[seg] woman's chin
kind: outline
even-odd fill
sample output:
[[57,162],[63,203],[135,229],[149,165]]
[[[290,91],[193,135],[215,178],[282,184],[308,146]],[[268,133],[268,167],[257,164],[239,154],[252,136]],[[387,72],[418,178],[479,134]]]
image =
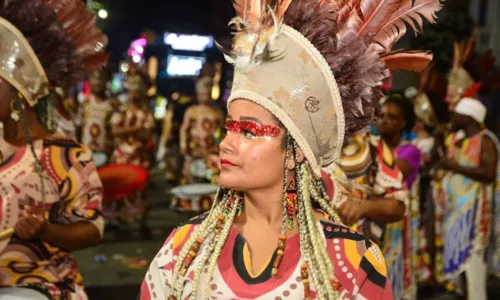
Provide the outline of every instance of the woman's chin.
[[242,186],[242,181],[239,180],[233,176],[231,176],[228,174],[224,174],[224,172],[221,172],[220,176],[219,174],[218,182],[221,187],[225,189],[238,190],[240,190]]

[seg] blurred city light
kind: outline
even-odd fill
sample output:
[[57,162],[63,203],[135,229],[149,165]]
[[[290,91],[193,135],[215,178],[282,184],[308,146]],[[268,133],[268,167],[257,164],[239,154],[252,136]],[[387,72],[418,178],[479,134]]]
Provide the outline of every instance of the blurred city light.
[[98,12],[98,14],[99,18],[104,19],[106,19],[108,16],[108,14],[107,10],[104,9],[100,9]]

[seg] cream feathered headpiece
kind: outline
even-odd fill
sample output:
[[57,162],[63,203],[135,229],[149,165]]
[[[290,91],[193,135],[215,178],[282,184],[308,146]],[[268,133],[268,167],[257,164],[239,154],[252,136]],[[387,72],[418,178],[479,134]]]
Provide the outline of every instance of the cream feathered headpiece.
[[319,179],[321,167],[329,165],[339,160],[344,140],[359,131],[366,129],[373,120],[378,99],[382,96],[379,88],[383,79],[388,76],[388,69],[423,70],[432,59],[432,55],[426,52],[391,50],[394,45],[407,31],[406,24],[416,31],[422,28],[424,19],[434,22],[435,12],[442,8],[443,0],[355,0],[335,1],[313,0],[235,0],[237,15],[230,23],[236,31],[232,49],[223,51],[227,61],[235,65],[235,73],[232,92],[227,105],[237,99],[250,100],[264,107],[280,120],[302,149],[315,174]]
[[[96,15],[86,10],[87,9],[81,0],[0,0],[0,36],[1,40],[0,61],[0,77],[6,80],[20,92],[31,107],[37,104],[38,100],[48,95],[51,88],[58,88],[67,89],[84,79],[84,75],[99,68],[107,62],[108,55],[104,50],[108,42],[107,38],[96,26]],[[46,67],[41,63],[40,54],[45,57]],[[32,41],[37,41],[37,50],[31,45]],[[49,40],[44,43],[39,42],[48,36]],[[64,55],[53,55],[63,53]],[[47,61],[51,62],[49,67]]]

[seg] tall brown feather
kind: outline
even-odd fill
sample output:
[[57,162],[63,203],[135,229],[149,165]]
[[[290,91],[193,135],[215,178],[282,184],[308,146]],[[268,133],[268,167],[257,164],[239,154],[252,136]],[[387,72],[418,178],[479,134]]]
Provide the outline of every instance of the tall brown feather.
[[426,69],[430,62],[432,61],[433,57],[432,53],[428,52],[416,51],[406,51],[402,52],[397,52],[382,56],[381,59],[391,71],[400,70],[406,70],[416,72],[421,72]]
[[277,12],[276,16],[277,15],[278,20],[281,20],[283,17],[285,13],[290,5],[292,1],[293,0],[281,0],[278,6]]
[[454,52],[453,61],[453,68],[458,68],[462,67],[462,49],[461,45],[457,42],[455,41],[453,45]]
[[96,27],[96,19],[94,14],[87,10],[83,2],[79,0],[43,0],[44,4],[53,9],[57,16],[58,22],[72,40],[76,50],[75,52],[80,56],[85,65],[85,71],[91,72],[107,63],[108,56],[105,52],[105,48],[109,42],[107,36]]
[[233,3],[236,13],[236,15],[246,21],[253,23],[257,22],[262,16],[262,14],[267,8],[267,6],[273,4],[271,3],[276,3],[276,14],[279,20],[283,17],[292,0],[234,0]]
[[415,32],[419,32],[422,28],[424,18],[433,24],[436,19],[435,13],[442,8],[444,0],[415,0],[414,6],[412,4],[412,0],[403,0],[401,6],[390,15],[387,22],[380,28],[380,32],[376,36],[375,40],[385,51],[389,51],[394,45],[406,32],[406,21]]
[[469,38],[464,50],[464,52],[461,58],[462,61],[461,62],[462,65],[469,59],[473,51],[476,36],[477,32],[477,27],[475,27],[470,37]]
[[340,1],[339,3],[335,3],[338,5],[337,10],[337,23],[341,26],[346,22],[350,15],[352,10],[359,6],[361,0],[346,0],[344,1]]
[[381,27],[383,27],[386,21],[402,4],[404,0],[363,0],[359,5],[360,10],[362,14],[364,23],[357,31],[358,36],[368,36],[373,35],[379,32]]

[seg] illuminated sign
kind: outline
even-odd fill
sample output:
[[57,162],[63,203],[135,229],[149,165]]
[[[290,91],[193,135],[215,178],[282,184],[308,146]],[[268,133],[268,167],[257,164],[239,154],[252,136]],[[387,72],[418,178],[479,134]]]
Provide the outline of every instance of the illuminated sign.
[[138,63],[141,61],[144,55],[145,48],[147,45],[147,40],[144,38],[139,38],[141,39],[134,40],[131,44],[128,50],[128,55],[132,58],[133,62]]
[[199,75],[201,69],[206,60],[202,57],[191,56],[172,55],[168,56],[167,71],[168,76],[195,76]]
[[164,38],[164,42],[166,45],[170,45],[173,49],[177,50],[194,51],[200,51],[198,52],[204,51],[208,48],[212,48],[214,44],[214,39],[210,36],[191,35],[187,35],[172,33],[165,33]]

